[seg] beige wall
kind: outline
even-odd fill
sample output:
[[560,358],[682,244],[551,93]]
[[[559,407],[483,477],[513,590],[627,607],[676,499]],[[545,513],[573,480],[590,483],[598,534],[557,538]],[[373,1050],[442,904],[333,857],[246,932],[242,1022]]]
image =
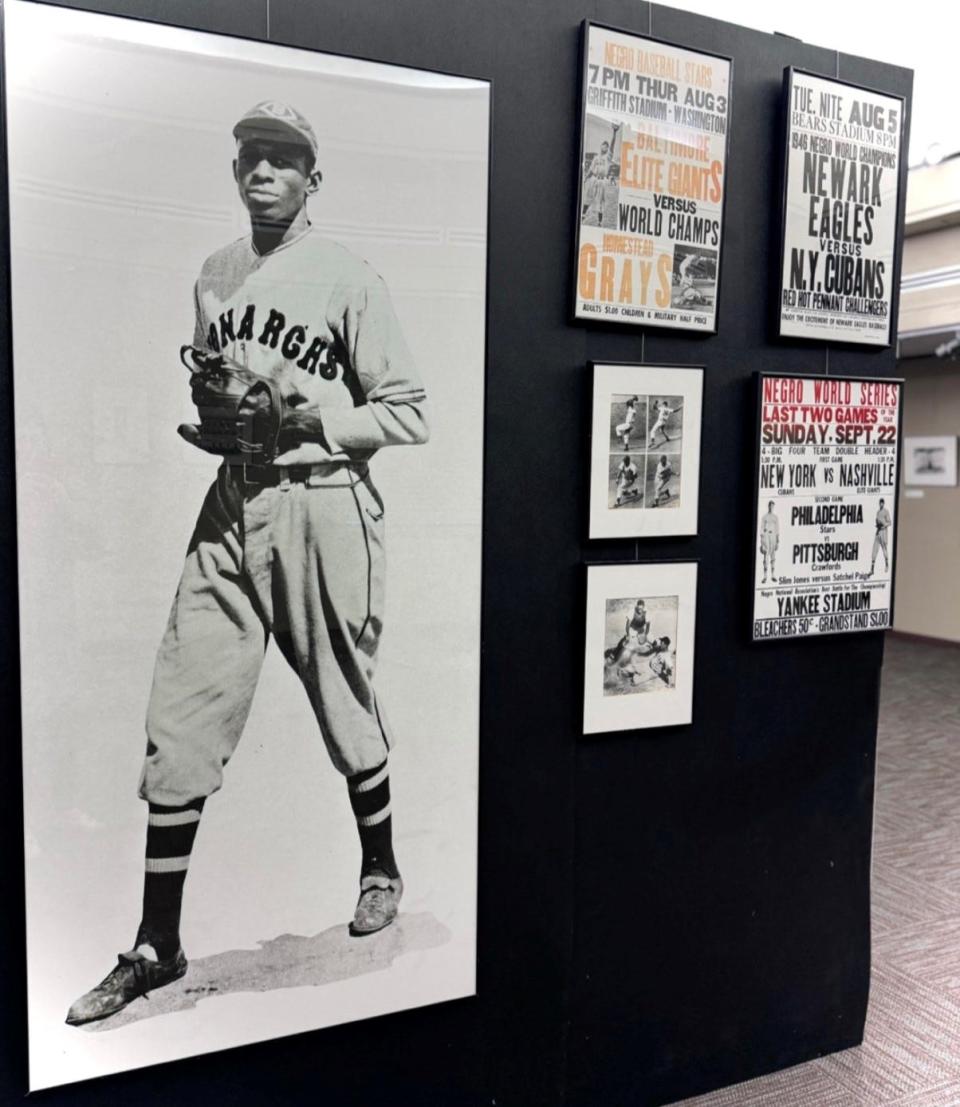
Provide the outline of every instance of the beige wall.
[[[898,547],[894,625],[897,630],[960,642],[960,488],[923,487],[923,498],[906,498],[906,487],[901,487],[899,506]],[[900,362],[899,369],[905,380],[904,435],[960,435],[960,362],[926,358]]]

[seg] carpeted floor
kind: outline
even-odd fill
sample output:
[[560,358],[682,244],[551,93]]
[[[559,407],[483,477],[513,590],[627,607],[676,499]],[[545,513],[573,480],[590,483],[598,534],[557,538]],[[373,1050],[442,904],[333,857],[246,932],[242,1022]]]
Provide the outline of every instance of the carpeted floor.
[[960,1107],[960,648],[887,638],[880,713],[872,902],[874,972],[863,1046],[683,1102],[684,1107]]

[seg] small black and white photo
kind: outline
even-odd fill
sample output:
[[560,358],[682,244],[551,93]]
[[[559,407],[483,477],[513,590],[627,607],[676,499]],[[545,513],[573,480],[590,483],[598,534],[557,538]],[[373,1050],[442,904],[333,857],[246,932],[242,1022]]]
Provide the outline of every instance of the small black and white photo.
[[590,564],[587,568],[587,604],[584,649],[584,734],[685,724],[691,722],[696,618],[697,563],[693,561]]
[[608,503],[610,508],[642,508],[644,504],[644,489],[646,477],[646,456],[642,452],[638,454],[611,453],[609,461],[609,488]]
[[602,537],[688,534],[696,532],[702,392],[702,370],[697,368],[607,364],[594,366],[593,429],[591,464],[590,538]]
[[603,690],[604,695],[645,694],[674,687],[676,682],[677,620],[678,596],[667,596],[615,598],[606,600],[606,625]]
[[677,395],[655,395],[648,398],[648,425],[646,446],[647,450],[661,452],[665,450],[669,452],[682,452],[684,397]]
[[671,307],[692,310],[712,309],[716,291],[718,251],[698,246],[678,245],[674,247]]
[[906,436],[904,440],[903,461],[904,481],[906,485],[939,487],[956,487],[958,474],[956,434],[935,436]]
[[681,485],[681,454],[670,454],[652,451],[647,454],[647,473],[644,494],[644,502],[649,509],[679,509],[681,505],[680,493]]
[[612,123],[596,115],[587,114],[585,126],[580,219],[583,225],[613,229],[617,227],[617,209],[619,198],[621,127],[620,123]]
[[622,452],[637,451],[645,449],[647,438],[647,416],[648,400],[646,396],[640,396],[636,394],[619,393],[612,396],[610,400],[610,435],[609,444],[611,452]]

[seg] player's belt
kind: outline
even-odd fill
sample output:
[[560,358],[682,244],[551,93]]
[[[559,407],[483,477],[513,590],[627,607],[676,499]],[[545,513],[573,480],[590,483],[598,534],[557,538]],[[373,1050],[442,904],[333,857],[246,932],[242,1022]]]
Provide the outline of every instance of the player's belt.
[[230,464],[229,469],[232,479],[242,487],[268,487],[285,486],[294,483],[323,486],[351,486],[364,479],[367,468],[344,464],[305,464],[288,466],[239,464]]

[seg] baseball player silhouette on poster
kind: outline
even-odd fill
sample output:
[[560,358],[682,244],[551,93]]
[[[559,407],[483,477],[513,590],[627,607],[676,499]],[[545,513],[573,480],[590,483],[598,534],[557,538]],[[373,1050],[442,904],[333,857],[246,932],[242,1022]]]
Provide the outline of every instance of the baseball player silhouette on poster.
[[[188,965],[179,937],[183,888],[205,802],[222,784],[223,769],[241,738],[269,641],[273,639],[303,685],[331,761],[344,777],[359,839],[359,894],[348,930],[358,939],[387,927],[396,916],[404,886],[393,849],[388,752],[394,740],[373,683],[384,614],[384,505],[370,475],[369,460],[382,447],[423,444],[429,436],[426,396],[383,281],[365,261],[313,229],[307,204],[321,186],[317,141],[311,123],[291,105],[265,100],[247,111],[232,128],[237,145],[233,173],[251,232],[212,254],[203,265],[194,290],[196,327],[187,362],[200,420],[178,428],[188,444],[224,457],[200,511],[157,658],[147,712],[147,748],[138,790],[148,806],[142,914],[132,947],[98,985],[72,1004],[66,1020],[75,1025],[107,1018],[138,997],[183,977]],[[228,397],[217,389],[227,374],[243,371],[252,385],[227,416]]]
[[871,554],[871,564],[868,576],[874,576],[878,555],[882,554],[884,567],[888,573],[890,569],[890,560],[888,544],[888,536],[892,523],[892,517],[885,505],[885,499],[880,499],[875,519],[875,534]]

